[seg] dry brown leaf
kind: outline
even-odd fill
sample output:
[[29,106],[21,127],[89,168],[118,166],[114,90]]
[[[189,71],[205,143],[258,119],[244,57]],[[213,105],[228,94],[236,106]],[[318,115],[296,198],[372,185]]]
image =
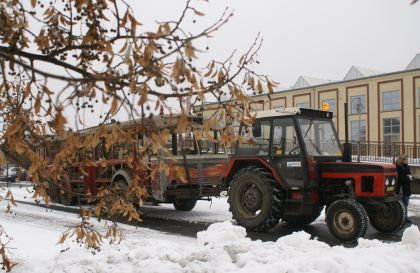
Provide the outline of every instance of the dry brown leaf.
[[31,84],[29,84],[31,83],[27,84],[26,89],[25,87],[24,98],[26,98],[30,95],[31,91]]
[[202,12],[200,12],[196,10],[194,11],[195,15],[200,16],[204,16],[206,15]]
[[0,166],[4,165],[6,163],[6,159],[2,151],[0,149]]
[[39,94],[38,94],[35,100],[35,106],[34,104],[35,109],[35,113],[38,114],[39,114],[41,107],[41,98]]
[[192,44],[191,42],[188,42],[185,47],[185,52],[187,56],[187,57],[192,58],[197,58],[195,54],[195,49]]
[[118,98],[114,96],[112,102],[111,107],[109,112],[112,114],[115,114],[118,108]]
[[258,80],[257,86],[257,90],[260,95],[263,91],[262,84],[260,80]]
[[218,82],[219,84],[223,82],[225,75],[222,70],[223,69],[219,70],[218,77]]

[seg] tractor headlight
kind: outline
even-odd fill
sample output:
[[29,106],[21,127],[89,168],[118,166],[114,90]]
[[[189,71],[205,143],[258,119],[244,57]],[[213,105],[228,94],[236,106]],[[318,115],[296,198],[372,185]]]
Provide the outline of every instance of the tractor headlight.
[[391,184],[393,185],[391,186],[395,186],[396,182],[395,178],[393,178]]
[[386,178],[385,183],[386,186],[389,186],[390,184],[389,178]]

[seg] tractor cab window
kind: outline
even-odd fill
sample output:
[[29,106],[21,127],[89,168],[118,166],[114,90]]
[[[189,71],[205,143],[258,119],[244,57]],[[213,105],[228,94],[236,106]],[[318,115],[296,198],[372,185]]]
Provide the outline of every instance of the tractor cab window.
[[306,118],[298,118],[298,122],[307,153],[313,156],[342,156],[340,145],[331,120],[318,120]]
[[272,155],[276,156],[289,155],[293,154],[295,155],[300,154],[299,144],[297,139],[296,134],[294,123],[292,118],[284,118],[282,119],[278,119],[273,121],[273,146]]
[[252,127],[242,127],[240,133],[242,140],[239,144],[239,153],[243,155],[252,155],[261,156],[268,155],[270,138],[270,127],[271,129],[270,121],[256,121]]

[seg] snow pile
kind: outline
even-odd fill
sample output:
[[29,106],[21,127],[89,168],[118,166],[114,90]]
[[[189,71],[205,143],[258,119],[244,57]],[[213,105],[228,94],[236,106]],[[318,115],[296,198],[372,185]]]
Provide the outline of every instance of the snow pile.
[[402,243],[405,244],[419,244],[420,242],[420,232],[418,226],[412,225],[404,231],[402,238]]
[[211,224],[206,231],[202,231],[197,233],[197,238],[199,243],[203,245],[209,245],[207,244],[216,245],[224,245],[234,243],[243,240],[250,241],[250,239],[246,238],[247,232],[246,234],[246,229],[240,226],[234,226],[228,221],[220,223]]
[[232,225],[229,221],[211,225],[208,230],[197,233],[198,241],[188,240],[184,237],[164,238],[169,235],[161,234],[162,239],[156,238],[148,238],[148,233],[141,230],[137,233],[129,233],[127,240],[117,246],[104,246],[102,250],[94,255],[83,249],[74,246],[68,251],[50,256],[38,257],[37,252],[33,253],[34,257],[19,257],[15,251],[15,258],[21,263],[15,268],[15,272],[65,272],[69,273],[90,272],[104,273],[127,272],[264,272],[286,272],[290,273],[311,272],[329,272],[333,273],[348,272],[364,272],[368,273],[385,272],[420,272],[420,262],[418,258],[420,251],[420,231],[415,225],[406,230],[402,241],[397,243],[383,243],[377,240],[370,240],[360,239],[357,248],[347,248],[340,246],[331,247],[324,243],[310,239],[310,235],[302,231],[280,238],[275,242],[253,241],[246,237],[246,232],[244,228]]

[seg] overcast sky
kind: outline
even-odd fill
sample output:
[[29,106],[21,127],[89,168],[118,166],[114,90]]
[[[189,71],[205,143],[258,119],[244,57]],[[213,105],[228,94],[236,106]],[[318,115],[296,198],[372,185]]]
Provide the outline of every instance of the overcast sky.
[[[263,1],[239,0],[211,0],[207,2],[192,0],[193,5],[206,13],[206,18],[190,17],[184,27],[188,29],[206,26],[211,22],[216,20],[226,6],[234,10],[234,18],[212,38],[204,43],[210,47],[209,57],[220,59],[226,58],[235,49],[244,51],[260,31],[264,39],[264,43],[259,55],[260,65],[254,68],[263,73],[270,75],[284,87],[292,86],[300,75],[336,80],[342,80],[352,65],[388,72],[403,70],[416,53],[420,53],[420,4],[410,5],[411,0],[354,0],[350,1],[328,0],[319,1],[313,0],[267,0]],[[133,0],[128,1],[132,6],[138,19],[147,27],[156,20],[176,19],[185,4],[184,0]],[[193,24],[193,18],[198,21]]]

